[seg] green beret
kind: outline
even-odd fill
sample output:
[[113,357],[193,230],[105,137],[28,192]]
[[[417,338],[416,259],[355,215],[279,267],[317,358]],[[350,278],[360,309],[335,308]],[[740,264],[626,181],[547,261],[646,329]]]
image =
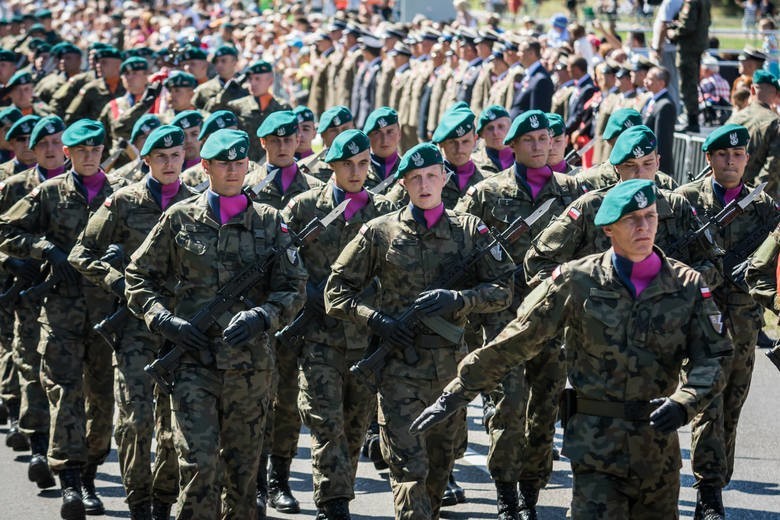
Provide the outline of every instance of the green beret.
[[201,113],[197,110],[187,110],[179,113],[174,117],[170,124],[177,126],[184,130],[202,125],[204,119]]
[[35,115],[27,115],[16,121],[6,133],[5,139],[9,141],[14,138],[30,135],[32,132],[34,127],[40,119],[40,117]]
[[238,50],[234,46],[228,45],[223,45],[218,47],[215,52],[212,61],[213,61],[222,56],[231,56],[238,57]]
[[0,48],[0,62],[8,62],[17,63],[17,56],[15,52],[2,48]]
[[261,60],[255,62],[251,64],[247,70],[249,74],[257,74],[272,73],[273,69],[270,63],[266,61]]
[[148,135],[153,130],[161,126],[162,124],[159,118],[153,114],[145,114],[137,120],[132,129],[130,140],[131,143],[136,141],[139,137]]
[[766,84],[774,86],[776,88],[778,88],[777,78],[771,73],[764,69],[759,69],[754,72],[752,79],[753,84]]
[[552,137],[556,137],[564,134],[565,130],[565,126],[563,118],[560,114],[554,113],[546,113],[549,123],[549,127]]
[[468,108],[460,107],[450,109],[444,113],[432,137],[432,142],[437,144],[450,139],[460,138],[474,131],[475,114]]
[[610,154],[609,159],[610,164],[615,165],[619,165],[630,159],[643,157],[653,152],[657,146],[657,140],[655,135],[650,128],[644,125],[637,125],[626,130],[618,137]]
[[533,131],[549,128],[549,121],[545,113],[540,110],[535,109],[526,111],[515,118],[504,140],[504,144],[508,144],[516,138]]
[[111,45],[108,44],[104,42],[99,41],[95,41],[91,43],[90,43],[88,47],[89,50],[93,50],[96,51],[101,49],[112,48]]
[[162,125],[152,131],[148,136],[140,153],[140,157],[146,157],[153,149],[166,149],[183,145],[184,139],[184,134],[181,128],[171,125]]
[[169,88],[176,87],[187,87],[194,88],[198,86],[197,80],[193,74],[181,71],[174,71],[164,82],[165,87]]
[[149,65],[146,59],[139,57],[130,57],[122,62],[120,69],[120,73],[125,73],[131,71],[138,71],[142,70],[145,71],[149,69]]
[[62,119],[55,115],[51,115],[42,118],[36,123],[31,132],[29,146],[32,149],[44,137],[56,134],[64,131],[66,127]]
[[631,179],[619,183],[609,190],[604,197],[601,205],[593,221],[596,226],[604,226],[614,223],[627,214],[652,205],[656,199],[656,188],[654,180],[638,179]]
[[18,71],[11,77],[6,85],[7,88],[9,88],[21,85],[30,84],[34,82],[32,76],[29,72],[22,70]]
[[151,48],[147,47],[135,47],[137,48],[128,49],[124,52],[127,57],[135,57],[150,58],[154,56],[154,52]]
[[94,55],[95,59],[100,59],[109,58],[122,60],[121,52],[117,49],[113,47],[109,46],[110,47],[96,48]]
[[23,115],[21,111],[16,107],[12,105],[3,109],[0,113],[0,125],[5,127],[9,127],[15,122],[19,120]]
[[458,101],[447,108],[445,112],[454,111],[454,110],[463,109],[470,109],[470,105],[464,101]]
[[201,158],[209,160],[213,159],[225,161],[234,161],[243,159],[247,157],[249,146],[249,138],[246,132],[238,130],[226,129],[221,129],[211,134],[206,140],[201,149]]
[[35,12],[34,16],[38,19],[40,20],[41,19],[52,18],[52,12],[48,9],[40,9]]
[[502,117],[510,118],[510,115],[506,109],[499,105],[492,105],[487,107],[481,112],[476,125],[476,132],[479,134],[486,125]]
[[625,129],[642,124],[642,116],[637,110],[630,108],[621,108],[616,110],[610,115],[602,135],[603,141],[608,141],[619,136]]
[[296,116],[298,120],[299,124],[303,122],[315,122],[315,116],[312,110],[305,106],[302,105],[295,108],[293,112]]
[[256,132],[257,137],[263,138],[272,135],[280,137],[288,136],[296,134],[298,130],[298,120],[296,115],[292,111],[287,110],[283,111],[277,111],[268,115]]
[[82,55],[82,50],[75,45],[69,42],[60,42],[52,47],[51,52],[52,55],[58,58],[70,53]]
[[744,126],[736,124],[727,124],[716,129],[710,133],[704,142],[702,148],[703,152],[708,152],[721,149],[740,147],[747,146],[749,139],[749,132]]
[[44,54],[50,53],[51,51],[51,45],[48,45],[50,44],[44,42],[36,47],[35,50],[35,56],[38,57]]
[[320,134],[329,128],[339,126],[353,120],[353,116],[349,109],[341,104],[328,109],[321,114],[317,131]]
[[220,129],[223,129],[229,127],[238,127],[238,120],[235,114],[228,110],[221,110],[213,113],[204,121],[198,138],[200,140],[207,138],[210,134]]
[[438,164],[443,166],[444,160],[438,147],[432,143],[428,142],[426,143],[421,143],[413,147],[405,153],[402,157],[395,175],[396,180],[400,179],[407,173],[415,169],[419,169]]
[[45,33],[46,29],[45,28],[42,24],[38,23],[34,23],[34,24],[30,26],[28,30],[28,34],[31,34],[35,32]]
[[393,109],[386,106],[382,106],[370,113],[365,122],[363,130],[364,133],[368,134],[376,130],[398,123],[398,113]]
[[96,146],[104,144],[105,131],[101,122],[89,119],[80,119],[68,127],[63,134],[62,139],[64,145],[70,147],[82,145],[89,146]]
[[181,55],[182,61],[195,60],[207,60],[207,53],[203,50],[199,48],[191,46],[186,46]]
[[370,141],[365,133],[356,129],[350,129],[339,134],[334,140],[324,160],[327,164],[336,161],[345,160],[369,149],[370,147]]

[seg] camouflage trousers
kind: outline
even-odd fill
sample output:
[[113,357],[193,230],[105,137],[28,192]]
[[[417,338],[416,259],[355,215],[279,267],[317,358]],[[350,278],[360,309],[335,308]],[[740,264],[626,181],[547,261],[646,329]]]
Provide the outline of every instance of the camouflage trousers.
[[19,401],[20,395],[20,390],[17,370],[13,361],[14,317],[0,311],[0,396],[7,402]]
[[[132,505],[156,499],[164,503],[175,503],[178,492],[178,468],[170,426],[171,420],[170,399],[159,391],[151,378],[142,369],[154,360],[161,345],[161,338],[150,333],[143,321],[130,317],[114,357],[114,395],[118,411],[118,419],[114,432],[121,474],[128,504]],[[155,425],[157,443],[153,469],[151,465],[152,439],[155,434]]]
[[759,308],[755,306],[751,308],[740,308],[728,307],[725,316],[728,329],[731,333],[734,350],[733,356],[724,360],[721,364],[722,376],[725,381],[725,386],[720,394],[713,399],[707,408],[698,414],[691,423],[692,435],[691,458],[692,469],[698,485],[705,483],[723,487],[728,484],[733,473],[738,420],[749,391],[755,360],[755,347],[758,333],[762,325],[762,316]]
[[40,307],[36,306],[32,308],[20,307],[15,310],[15,333],[13,347],[14,364],[18,370],[21,399],[19,426],[22,431],[28,434],[40,433],[49,434],[49,403],[41,383],[40,372],[41,356],[37,349],[40,338],[40,326],[38,319],[40,312]]
[[462,410],[420,436],[409,434],[409,426],[428,404],[434,402],[448,381],[412,379],[385,373],[379,390],[378,413],[382,455],[389,467],[394,500],[395,518],[399,520],[435,520],[439,518],[442,497],[454,464],[458,429],[464,424],[466,409]]
[[339,498],[352,500],[354,496],[354,485],[360,451],[367,428],[376,409],[376,395],[364,384],[355,378],[349,371],[350,366],[362,357],[363,350],[347,350],[343,348],[317,343],[307,343],[304,348],[299,375],[299,386],[298,405],[303,423],[311,430],[312,442],[312,473],[315,503],[319,508],[326,502]]
[[109,453],[113,420],[113,373],[111,369],[111,349],[99,335],[92,330],[92,325],[104,317],[111,304],[93,290],[84,296],[66,297],[55,295],[48,296],[41,310],[41,335],[38,349],[42,356],[41,381],[49,402],[50,425],[49,464],[53,471],[86,464],[101,464]]
[[680,486],[679,471],[657,471],[652,478],[641,478],[632,474],[625,478],[605,473],[581,470],[575,467],[573,471],[573,492],[571,512],[573,519],[604,520],[630,519],[637,520],[678,519],[678,501]]
[[258,516],[255,500],[258,467],[262,445],[262,435],[268,410],[272,372],[265,370],[217,370],[191,364],[183,364],[175,371],[173,392],[171,396],[174,443],[178,458],[179,474],[179,494],[177,502],[177,519],[254,519]]
[[298,354],[271,339],[275,343],[276,359],[276,368],[273,376],[272,397],[272,411],[267,420],[264,434],[263,451],[277,457],[290,459],[296,456],[301,426],[301,418],[297,407],[298,397]]

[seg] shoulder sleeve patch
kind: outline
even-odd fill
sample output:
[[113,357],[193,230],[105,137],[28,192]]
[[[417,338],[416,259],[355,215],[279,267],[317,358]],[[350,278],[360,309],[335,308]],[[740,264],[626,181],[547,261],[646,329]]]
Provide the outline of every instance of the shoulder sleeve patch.
[[0,192],[2,192],[6,185],[6,183],[4,182],[0,182]]
[[552,273],[551,277],[554,282],[561,274],[562,270],[560,265],[555,268],[555,269]]
[[369,228],[368,228],[367,224],[363,224],[360,229],[359,232],[361,235],[365,235]]
[[703,285],[700,289],[702,297],[706,299],[707,298],[711,298],[712,296],[711,292],[709,288]]
[[484,234],[488,233],[489,230],[487,226],[481,221],[480,221],[477,227],[477,229],[480,234]]
[[289,229],[287,223],[282,220],[280,224],[280,228],[283,233],[288,233],[289,231]]
[[288,202],[287,207],[288,209],[292,209],[295,206],[296,202],[296,198],[293,198]]
[[37,197],[40,192],[40,188],[38,187],[36,187],[31,191],[30,196],[34,198]]
[[577,208],[573,207],[571,207],[567,213],[567,214],[571,219],[576,221],[581,215],[581,213]]
[[113,200],[113,197],[109,197],[104,201],[104,205],[106,208],[110,208],[112,204]]
[[473,184],[471,187],[469,187],[466,193],[468,194],[466,195],[472,196],[476,192],[476,188]]

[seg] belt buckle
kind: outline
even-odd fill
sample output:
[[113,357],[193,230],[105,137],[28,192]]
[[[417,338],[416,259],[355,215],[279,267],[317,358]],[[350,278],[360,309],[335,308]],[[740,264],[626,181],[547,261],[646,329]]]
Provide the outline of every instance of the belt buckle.
[[632,421],[649,421],[648,402],[640,401],[626,401],[624,404],[624,411],[626,419]]

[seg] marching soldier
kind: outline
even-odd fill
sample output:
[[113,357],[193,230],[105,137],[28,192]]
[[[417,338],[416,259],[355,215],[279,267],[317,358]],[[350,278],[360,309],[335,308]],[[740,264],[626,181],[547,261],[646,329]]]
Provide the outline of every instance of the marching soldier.
[[120,80],[120,68],[122,59],[120,51],[112,47],[107,47],[94,50],[94,58],[100,71],[101,76],[85,84],[72,99],[65,112],[64,121],[69,126],[82,119],[97,119],[105,106],[113,99],[125,94],[125,90]]
[[[221,129],[238,129],[238,121],[235,114],[227,110],[221,110],[213,113],[198,127],[200,130],[197,136],[198,145],[197,148],[199,157],[200,148],[211,134]],[[205,171],[200,161],[194,164],[190,161],[191,166],[187,167],[182,173],[181,178],[183,183],[190,187],[195,188],[200,186],[208,180]],[[250,172],[253,168],[251,161],[248,167]],[[190,148],[195,148],[192,144]],[[192,139],[191,133],[189,138]]]
[[394,177],[400,160],[398,152],[401,136],[400,126],[398,122],[398,113],[390,107],[380,107],[373,111],[367,119],[363,131],[368,137],[370,141],[370,165],[365,182],[365,187],[371,189],[378,185],[390,177]]
[[11,106],[18,108],[23,115],[35,115],[41,117],[47,115],[52,111],[43,103],[34,101],[34,86],[32,74],[26,71],[17,71],[5,86],[8,90],[8,96],[11,102]]
[[184,133],[184,162],[183,167],[185,170],[194,166],[198,163],[200,158],[201,142],[199,138],[204,120],[203,116],[198,110],[186,110],[178,113],[169,123],[182,129]]
[[[441,384],[453,373],[465,346],[434,333],[422,324],[413,327],[398,318],[410,308],[426,320],[441,318],[462,325],[472,312],[493,312],[504,308],[511,299],[511,288],[506,281],[513,265],[506,254],[484,255],[470,268],[464,281],[457,286],[431,288],[431,280],[444,280],[447,275],[444,271],[478,248],[486,248],[491,235],[479,219],[445,209],[440,195],[446,181],[441,153],[435,145],[423,142],[405,153],[396,175],[409,192],[410,205],[367,223],[341,253],[334,264],[325,289],[325,305],[329,315],[365,326],[399,352],[388,357],[379,380],[379,416],[382,454],[390,469],[396,519],[438,519],[441,499],[454,461],[456,431],[464,419],[462,413],[421,437],[409,435],[409,420],[421,411],[421,404],[440,392]],[[375,275],[383,286],[393,288],[384,292],[381,310],[359,295]],[[413,348],[420,360],[409,365],[399,351]]]
[[565,161],[565,153],[568,142],[568,137],[565,133],[565,124],[561,115],[553,113],[546,114],[550,122],[551,146],[547,164],[554,171],[560,173],[573,174],[573,168]]
[[[209,102],[221,92],[225,87],[227,82],[234,78],[238,61],[238,51],[233,45],[222,45],[216,49],[211,61],[217,73],[215,77],[199,84],[194,91],[192,102],[196,109],[201,110],[209,111]],[[222,100],[227,103],[233,99]]]
[[6,133],[10,130],[11,126],[22,117],[22,113],[15,107],[9,106],[0,110],[0,165],[1,165],[13,159],[15,155],[12,146],[5,137]]
[[477,121],[476,132],[480,140],[477,144],[477,148],[472,155],[472,159],[478,169],[486,175],[500,172],[510,167],[514,162],[514,154],[511,147],[503,143],[512,122],[506,109],[499,105],[492,105],[485,108],[481,113]]
[[148,136],[152,131],[162,125],[160,119],[155,114],[145,114],[138,119],[133,126],[129,141],[129,145],[124,153],[128,161],[125,165],[111,171],[111,176],[116,179],[124,179],[130,183],[136,182],[140,180],[148,173],[149,169],[147,164],[140,159],[140,151],[143,147]]
[[321,159],[326,153],[335,138],[342,132],[349,129],[354,129],[355,125],[352,114],[348,108],[342,105],[338,105],[330,108],[320,115],[317,129],[317,133],[321,135],[323,146],[323,150],[319,153],[300,161],[299,167],[305,172],[323,182],[327,182],[333,173],[328,164]]
[[[273,359],[268,338],[300,308],[306,275],[278,213],[267,205],[253,204],[241,190],[247,169],[248,136],[240,130],[220,130],[209,136],[201,152],[210,182],[209,191],[169,208],[133,255],[126,271],[128,307],[137,317],[143,318],[151,332],[186,348],[178,367],[174,370],[171,403],[174,416],[174,441],[179,463],[179,494],[177,508],[177,519],[212,519],[221,514],[237,518],[256,519],[255,489],[262,438],[261,433],[269,403]],[[274,256],[258,283],[246,295],[250,305],[239,304],[238,296],[228,312],[233,316],[226,325],[219,316],[213,326],[204,331],[188,320],[216,297],[218,288],[228,283],[250,266],[266,261],[275,249],[284,253]],[[199,354],[205,350],[211,353],[210,360]]]
[[[144,103],[145,93],[147,89],[147,77],[149,70],[149,64],[146,59],[139,57],[132,57],[123,61],[120,67],[120,76],[124,91],[123,95],[110,100],[102,110],[99,119],[106,130],[106,142],[110,144],[116,143],[120,138],[129,139],[133,126],[140,116],[146,113],[150,106],[150,102]],[[116,165],[121,166],[122,162]]]
[[41,118],[35,115],[28,115],[22,117],[15,122],[5,134],[5,138],[11,147],[14,155],[14,158],[0,165],[0,180],[3,180],[15,174],[20,173],[35,166],[36,157],[34,152],[30,149],[29,142],[29,138],[35,125]]
[[193,74],[177,70],[172,72],[163,83],[167,91],[166,103],[167,109],[158,115],[163,122],[167,124],[172,124],[173,119],[178,115],[184,112],[195,111],[193,102],[194,90],[198,85],[197,80]]
[[[776,315],[780,314],[780,307],[777,296],[777,275],[778,257],[780,253],[780,230],[776,228],[750,257],[750,263],[746,272],[745,279],[750,289],[750,293],[754,300]],[[780,371],[780,347],[776,344],[765,354]]]
[[[144,321],[131,316],[119,332],[114,352],[115,365],[114,394],[119,413],[114,433],[118,451],[122,478],[132,519],[167,519],[178,492],[178,471],[170,427],[170,404],[167,396],[157,395],[155,408],[155,390],[152,379],[142,371],[144,367],[152,362],[162,346],[162,338],[149,332]],[[178,127],[164,125],[151,132],[139,153],[149,168],[149,175],[143,180],[116,191],[91,217],[69,256],[69,260],[87,279],[124,303],[125,273],[102,259],[111,245],[118,245],[126,252],[135,251],[150,232],[164,211],[170,206],[195,194],[182,184],[179,177],[184,158],[184,132]],[[157,447],[153,472],[150,458],[156,416],[164,427],[157,430]]]
[[49,105],[55,114],[61,108],[52,105],[55,92],[71,78],[80,73],[81,69],[81,61],[82,53],[81,49],[69,42],[60,42],[52,47],[50,53],[51,58],[55,60],[57,64],[57,71],[47,75],[37,82],[34,88],[35,95],[43,102]]
[[[98,78],[97,69],[97,59],[96,54],[98,50],[107,48],[111,46],[101,42],[97,41],[90,44],[88,48],[88,60],[89,66],[88,70],[76,73],[71,77],[55,91],[50,102],[50,105],[54,113],[59,114],[66,112],[70,104],[74,98],[86,84]],[[81,66],[81,59],[79,59],[79,70]]]
[[293,111],[298,120],[299,132],[299,142],[295,152],[295,157],[297,161],[314,156],[312,148],[312,142],[316,134],[316,125],[314,112],[306,106],[298,106]]

